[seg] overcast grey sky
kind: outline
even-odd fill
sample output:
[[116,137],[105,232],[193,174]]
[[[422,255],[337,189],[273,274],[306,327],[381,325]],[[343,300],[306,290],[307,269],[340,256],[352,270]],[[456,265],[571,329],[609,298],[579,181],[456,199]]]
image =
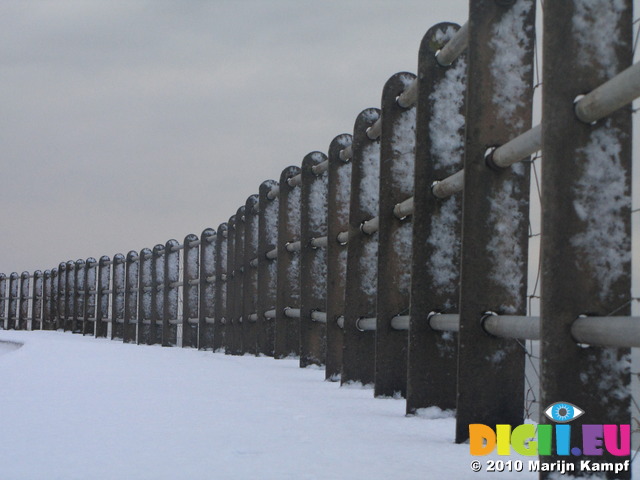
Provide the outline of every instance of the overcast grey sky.
[[0,272],[54,268],[61,261],[137,250],[214,227],[227,220],[266,179],[278,177],[285,166],[300,164],[305,154],[313,150],[326,151],[334,135],[352,131],[354,119],[363,108],[379,106],[382,87],[390,75],[403,70],[415,72],[419,42],[429,26],[441,21],[466,21],[467,0],[339,1],[278,0],[270,1],[58,0],[0,1],[0,153],[2,169],[0,180],[2,240]]
[[286,165],[299,165],[308,151],[326,150],[335,135],[352,131],[354,119],[363,108],[379,106],[382,86],[396,71],[416,71],[419,42],[429,27],[440,21],[466,22],[468,0],[337,1],[283,0],[1,0],[0,7],[0,223],[2,230],[0,272],[45,270],[67,260],[138,250],[217,226],[228,219],[267,178],[278,179]]

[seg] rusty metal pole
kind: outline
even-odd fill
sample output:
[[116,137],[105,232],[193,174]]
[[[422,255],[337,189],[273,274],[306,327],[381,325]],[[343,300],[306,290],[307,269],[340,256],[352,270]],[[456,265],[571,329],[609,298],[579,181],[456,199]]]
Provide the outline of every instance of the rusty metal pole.
[[305,156],[302,162],[301,177],[301,233],[300,240],[301,244],[300,261],[301,268],[300,275],[300,367],[304,368],[310,365],[324,365],[326,358],[326,324],[316,321],[311,317],[314,311],[326,313],[327,293],[327,253],[325,247],[313,247],[312,239],[327,236],[327,205],[328,173],[318,175],[313,171],[313,167],[327,161],[327,156],[320,152],[311,152]]
[[179,291],[180,269],[180,250],[175,249],[179,244],[178,240],[172,239],[166,242],[164,253],[164,272],[162,334],[162,346],[171,347],[178,345],[178,307]]
[[18,292],[19,288],[19,276],[17,272],[12,272],[9,277],[8,303],[7,324],[7,329],[19,329],[19,325],[17,324],[18,318],[18,308],[19,296]]
[[459,298],[462,195],[458,194],[442,200],[431,194],[431,186],[434,181],[448,177],[463,168],[465,137],[466,54],[461,56],[447,67],[440,66],[435,56],[461,27],[451,23],[440,23],[428,30],[421,42],[418,66],[418,98],[416,106],[416,154],[413,225],[413,245],[407,387],[407,413],[414,414],[417,409],[435,406],[445,410],[454,410],[456,405],[457,333],[436,331],[429,326],[428,320],[430,312],[457,313]]
[[[51,269],[44,270],[43,279],[43,297],[42,320],[42,330],[49,330],[52,316],[51,287],[52,285],[51,278],[52,280]],[[2,300],[0,300],[0,327],[4,327],[4,323],[2,317],[4,314],[4,309],[2,304]],[[0,275],[0,293],[4,295],[4,290],[2,286],[2,278]]]
[[31,330],[39,330],[43,329],[43,324],[42,320],[43,316],[43,274],[41,270],[36,270],[33,275],[33,290],[31,302]]
[[227,222],[226,263],[226,276],[227,280],[226,291],[226,316],[224,322],[223,347],[226,354],[232,354],[234,342],[234,328],[233,324],[235,317],[235,308],[236,304],[235,299],[236,294],[235,273],[235,261],[236,221],[236,216],[234,213]]
[[236,212],[234,254],[234,270],[233,274],[234,290],[234,314],[232,327],[233,331],[233,339],[232,354],[237,355],[241,355],[245,353],[244,346],[245,315],[243,302],[244,292],[244,267],[243,263],[244,259],[245,241],[245,207],[243,204]]
[[85,314],[85,291],[86,287],[85,285],[86,275],[85,271],[86,263],[84,259],[79,259],[75,262],[74,273],[74,295],[73,300],[74,304],[73,311],[73,315],[71,323],[71,329],[72,333],[82,333],[82,324]]
[[219,225],[217,230],[215,248],[215,272],[215,299],[213,343],[213,352],[224,351],[225,342],[224,339],[226,318],[228,317],[227,306],[228,278],[227,274],[228,262],[227,252],[228,244],[228,223],[225,222]]
[[245,223],[243,265],[244,270],[243,279],[243,351],[255,355],[259,355],[258,344],[258,330],[259,326],[258,322],[259,318],[257,314],[257,265],[253,260],[257,260],[258,244],[258,195],[254,194],[249,196],[245,204]]
[[459,333],[456,442],[460,443],[468,440],[470,424],[480,423],[488,425],[503,424],[518,425],[523,423],[525,350],[517,340],[493,338],[485,332],[481,324],[484,312],[515,315],[526,315],[527,262],[528,258],[529,164],[522,162],[507,170],[497,171],[487,167],[485,156],[488,147],[503,144],[529,129],[531,124],[533,90],[532,85],[535,36],[535,0],[475,0],[470,3],[468,57],[468,77],[463,209],[460,300],[460,329]]
[[268,193],[279,184],[274,180],[266,180],[260,185],[258,204],[259,208],[257,265],[258,285],[256,311],[258,315],[258,347],[259,353],[272,357],[274,353],[274,320],[265,316],[266,311],[276,310],[277,259],[271,259],[267,257],[267,252],[277,248],[279,197],[269,198]]
[[328,198],[327,205],[328,209],[327,228],[328,241],[327,246],[327,322],[326,326],[327,344],[325,379],[332,381],[337,381],[341,378],[342,368],[343,342],[344,330],[337,324],[337,319],[344,316],[345,300],[345,289],[347,258],[347,245],[337,241],[338,234],[349,230],[349,215],[351,180],[351,163],[349,159],[345,161],[340,157],[340,153],[352,145],[352,138],[351,134],[342,134],[335,137],[330,144],[328,151]]
[[61,262],[58,267],[58,284],[56,302],[57,306],[56,329],[64,329],[64,321],[66,313],[65,305],[66,293],[66,274],[67,276],[66,267],[66,262]]
[[89,257],[86,262],[85,267],[85,289],[84,300],[85,310],[82,325],[82,335],[90,334],[93,335],[95,331],[96,307],[97,303],[96,296],[97,266],[97,262],[95,258]]
[[65,289],[65,303],[64,328],[63,326],[64,331],[71,331],[73,320],[75,313],[75,300],[77,289],[76,290],[75,273],[75,262],[71,260],[66,262]]
[[158,244],[153,247],[152,254],[152,276],[151,317],[149,326],[148,341],[148,345],[162,344],[162,333],[164,321],[164,299],[165,269],[164,265],[165,245]]
[[198,333],[199,315],[198,317],[200,281],[199,277],[200,265],[200,253],[198,237],[194,234],[189,234],[184,238],[183,261],[182,326],[182,347],[198,348]]
[[137,252],[133,251],[129,251],[126,257],[125,280],[125,295],[124,312],[123,335],[123,343],[137,343],[138,319],[138,299],[140,258]]
[[378,142],[367,135],[367,129],[373,126],[380,116],[380,109],[370,108],[361,112],[355,121],[352,148],[351,195],[349,221],[349,240],[346,279],[345,302],[343,363],[341,383],[359,382],[365,384],[374,384],[375,368],[375,331],[363,331],[358,328],[358,319],[363,318],[371,318],[376,316],[378,242],[378,233],[366,234],[360,229],[364,222],[378,216],[379,194],[380,147]]
[[145,345],[149,343],[151,325],[153,321],[153,251],[147,247],[140,250],[139,257],[138,309],[137,315],[138,323],[137,345]]
[[279,185],[278,239],[277,246],[277,294],[276,305],[274,357],[279,359],[294,356],[299,356],[300,346],[300,330],[299,319],[286,317],[285,308],[299,308],[300,302],[300,254],[296,251],[287,250],[287,244],[300,240],[300,187],[288,185],[287,180],[300,173],[300,168],[296,166],[291,166],[284,169],[281,174]]
[[387,81],[383,89],[381,105],[382,124],[380,142],[379,232],[378,277],[376,312],[375,384],[374,396],[406,396],[407,370],[407,331],[394,330],[390,322],[396,315],[408,315],[410,305],[412,238],[412,216],[398,218],[394,211],[394,206],[413,196],[414,182],[416,107],[404,108],[399,105],[397,99],[415,80],[415,74],[403,72],[394,75]]
[[7,329],[7,317],[6,310],[7,304],[6,300],[8,299],[7,294],[7,278],[4,273],[0,273],[0,329]]
[[110,300],[111,262],[109,256],[103,256],[99,259],[98,266],[98,273],[96,299],[97,311],[96,311],[95,334],[95,338],[107,338],[109,315]]
[[207,228],[202,231],[200,238],[199,255],[199,297],[198,320],[198,338],[197,345],[200,350],[213,350],[216,297],[216,244],[217,238],[216,231],[211,228]]
[[18,321],[16,329],[23,330],[28,330],[29,308],[30,286],[30,274],[26,271],[21,274],[20,283],[19,308],[18,315]]
[[[582,2],[564,2],[553,0],[545,2],[544,23],[543,117],[542,222],[541,256],[542,270],[541,329],[541,412],[555,402],[571,402],[586,413],[572,423],[570,446],[582,446],[581,435],[582,425],[631,424],[630,401],[630,350],[578,345],[571,335],[571,326],[580,315],[599,316],[630,315],[631,283],[631,225],[632,105],[625,107],[593,124],[581,123],[574,110],[574,101],[579,95],[588,93],[629,66],[633,58],[632,2],[628,0],[614,3],[604,2],[600,11],[590,8]],[[541,456],[542,461],[554,462],[561,459],[580,468],[580,460],[589,459],[595,464],[602,462],[621,463],[631,458],[627,455],[613,456],[602,447],[603,456],[562,456],[558,453]],[[631,478],[630,470],[616,473],[608,472],[608,478]],[[541,413],[539,423],[551,423]]]
[[50,281],[51,285],[50,296],[51,294],[50,303],[50,315],[48,329],[51,330],[55,330],[56,328],[58,316],[58,301],[57,303],[58,295],[58,268],[53,268],[51,271],[51,277]]
[[110,331],[110,340],[118,339],[119,340],[123,339],[124,322],[125,314],[125,263],[126,257],[119,253],[113,256],[112,281],[112,304],[111,315],[109,324],[111,328]]

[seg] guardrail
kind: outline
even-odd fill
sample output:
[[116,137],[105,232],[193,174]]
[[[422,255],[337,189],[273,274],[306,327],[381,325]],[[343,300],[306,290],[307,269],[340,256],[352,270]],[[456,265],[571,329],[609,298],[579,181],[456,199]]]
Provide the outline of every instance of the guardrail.
[[[632,65],[631,6],[626,4],[608,18],[610,36],[585,28],[567,28],[564,2],[546,2],[545,16],[542,124],[532,127],[535,1],[482,1],[473,3],[468,24],[441,23],[428,30],[420,46],[417,76],[403,71],[391,77],[383,88],[381,108],[367,108],[356,117],[353,132],[334,137],[326,155],[314,150],[297,166],[286,167],[277,181],[268,180],[224,223],[213,229],[123,255],[65,262],[50,270],[0,276],[0,325],[7,329],[58,329],[142,344],[202,348],[238,355],[299,356],[301,366],[325,365],[327,379],[373,384],[375,396],[406,396],[408,414],[430,406],[457,410],[456,442],[467,440],[469,423],[518,425],[523,422],[525,339],[541,341],[541,405],[565,400],[584,408],[588,423],[629,423],[629,348],[640,346],[640,318],[630,316],[631,240],[631,101],[640,95],[640,66]],[[530,156],[541,149],[544,156],[542,182],[541,315],[533,317],[527,310]],[[575,7],[574,25],[592,25],[591,13]]]

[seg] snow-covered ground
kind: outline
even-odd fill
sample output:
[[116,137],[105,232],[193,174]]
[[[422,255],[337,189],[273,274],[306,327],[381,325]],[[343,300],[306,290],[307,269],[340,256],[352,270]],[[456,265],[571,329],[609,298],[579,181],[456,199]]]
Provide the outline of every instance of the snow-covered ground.
[[[405,402],[397,399],[373,399],[372,390],[354,387],[340,389],[337,384],[323,381],[324,373],[321,369],[299,369],[297,360],[229,356],[187,349],[138,346],[58,332],[30,332],[0,331],[0,480],[201,479],[351,479],[481,479],[492,475],[501,478],[537,478],[536,473],[472,473],[468,445],[454,445],[454,419],[439,412],[409,418],[404,415]],[[4,341],[25,343],[20,349]]]

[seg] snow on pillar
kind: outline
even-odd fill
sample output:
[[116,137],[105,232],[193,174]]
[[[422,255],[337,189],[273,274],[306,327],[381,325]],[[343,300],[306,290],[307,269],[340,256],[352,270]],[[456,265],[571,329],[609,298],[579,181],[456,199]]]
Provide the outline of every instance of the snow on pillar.
[[374,318],[376,314],[378,241],[378,233],[366,234],[361,229],[362,223],[379,215],[379,188],[380,144],[367,136],[367,129],[374,125],[380,116],[380,109],[370,108],[361,112],[355,120],[352,149],[351,194],[350,201],[348,253],[346,279],[345,298],[343,367],[341,380],[342,384],[354,382],[373,385],[375,368],[375,331],[362,331],[358,326],[358,319],[363,318]]
[[340,153],[352,145],[352,136],[348,134],[342,134],[335,137],[330,144],[328,152],[328,197],[327,204],[328,208],[327,231],[328,236],[327,249],[327,322],[326,326],[327,344],[325,375],[327,380],[336,381],[340,379],[342,370],[343,343],[344,331],[337,323],[337,319],[344,316],[345,300],[345,288],[348,244],[337,241],[339,233],[349,231],[349,214],[351,183],[351,159],[342,160]]
[[[575,97],[589,92],[632,64],[632,1],[555,1],[545,2],[544,23],[543,119],[542,220],[541,259],[542,269],[541,330],[541,411],[557,401],[573,403],[586,413],[572,423],[572,446],[581,445],[581,426],[587,424],[630,424],[630,349],[577,345],[570,333],[572,323],[581,315],[599,316],[630,315],[631,281],[631,218],[632,110],[630,105],[592,124],[582,123],[574,113]],[[595,462],[625,462],[629,455],[613,456],[604,450],[604,455],[590,458]],[[551,456],[542,457],[543,461],[565,460],[579,465],[579,458]],[[630,472],[619,472],[615,478],[630,478]],[[540,423],[552,423],[542,413]]]
[[283,358],[299,355],[300,331],[300,323],[299,318],[291,318],[285,315],[285,308],[291,308],[296,309],[300,308],[300,252],[287,250],[287,245],[294,242],[300,241],[300,196],[301,190],[299,186],[290,186],[287,180],[300,173],[300,168],[296,166],[291,166],[284,169],[281,174],[279,188],[278,240],[277,245],[277,289],[275,331],[275,345],[274,354],[275,358]]
[[199,263],[200,267],[199,276],[199,288],[200,294],[199,298],[198,321],[198,348],[202,350],[209,350],[213,349],[214,328],[216,301],[216,231],[211,228],[206,228],[201,234],[200,238],[201,240],[199,250]]
[[258,346],[258,332],[259,326],[257,312],[257,266],[254,261],[257,259],[258,241],[258,194],[253,194],[247,198],[244,211],[245,221],[243,264],[244,271],[243,276],[243,352],[256,355],[259,353]]
[[399,219],[394,212],[395,206],[413,195],[414,181],[416,107],[404,108],[399,105],[397,99],[415,80],[415,74],[403,72],[394,75],[387,81],[383,89],[381,106],[382,122],[380,142],[379,233],[378,272],[378,282],[376,306],[376,347],[374,396],[406,396],[407,368],[407,331],[394,330],[390,324],[395,315],[408,315],[410,303],[412,239],[412,215]]
[[327,156],[320,152],[311,152],[303,158],[301,173],[301,233],[300,240],[301,244],[300,259],[301,264],[300,279],[300,306],[301,310],[300,325],[300,366],[304,368],[310,365],[324,365],[326,356],[326,324],[313,320],[311,315],[313,311],[326,313],[327,271],[327,264],[326,247],[314,247],[311,242],[315,238],[327,236],[327,198],[328,176],[326,172],[316,175],[312,168],[327,160]]
[[411,304],[409,338],[407,393],[407,413],[412,414],[418,409],[435,406],[444,410],[454,409],[456,405],[457,333],[435,331],[429,325],[429,313],[458,314],[459,299],[462,193],[455,194],[445,199],[439,199],[431,193],[432,182],[444,179],[463,168],[465,133],[465,101],[467,62],[464,54],[447,67],[439,66],[435,55],[453,36],[460,26],[450,23],[440,23],[431,28],[422,39],[418,65],[418,98],[416,106],[416,157],[413,226],[413,259],[411,283]]
[[124,309],[123,340],[124,343],[137,343],[138,319],[138,295],[140,259],[138,253],[134,251],[129,251],[126,258],[125,285],[125,302]]
[[514,315],[526,315],[527,262],[528,258],[529,162],[523,162],[499,171],[487,167],[485,156],[488,147],[503,144],[529,129],[531,124],[533,90],[532,85],[535,36],[535,0],[475,0],[470,2],[468,56],[468,76],[463,208],[460,301],[460,330],[459,335],[456,442],[462,443],[469,437],[469,425],[474,423],[519,425],[523,423],[525,350],[517,340],[495,338],[484,332],[481,322],[485,312]]
[[198,348],[198,329],[199,319],[198,315],[200,282],[199,277],[200,263],[200,252],[198,238],[196,234],[189,234],[184,238],[183,261],[182,328],[182,347]]
[[274,356],[274,319],[266,317],[266,312],[275,311],[276,303],[277,258],[268,258],[266,253],[274,250],[277,246],[279,201],[278,196],[271,197],[267,194],[279,184],[274,180],[267,180],[260,184],[258,205],[259,209],[257,265],[258,282],[257,303],[258,325],[258,348],[261,355]]

